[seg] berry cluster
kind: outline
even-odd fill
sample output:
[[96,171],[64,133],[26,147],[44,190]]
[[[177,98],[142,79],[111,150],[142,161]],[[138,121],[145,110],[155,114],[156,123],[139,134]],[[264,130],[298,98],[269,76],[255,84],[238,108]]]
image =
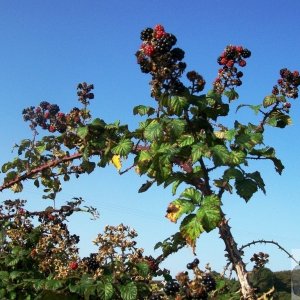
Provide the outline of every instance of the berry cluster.
[[93,273],[100,267],[99,261],[98,263],[97,258],[97,254],[95,253],[91,253],[89,257],[84,257],[82,260],[85,265],[86,265],[88,272]]
[[186,67],[186,64],[182,60],[184,57],[184,51],[179,48],[173,48],[177,41],[176,37],[171,33],[167,33],[162,25],[157,25],[153,28],[145,28],[141,33],[142,44],[140,48],[136,53],[137,61],[140,66],[142,72],[152,74],[152,79],[151,83],[152,89],[151,96],[155,98],[159,97],[164,92],[174,95],[180,94],[184,91],[185,87],[179,79]]
[[205,287],[207,292],[208,292],[212,291],[216,289],[216,283],[215,279],[210,275],[212,274],[205,274],[202,278],[202,282]]
[[198,258],[197,258],[195,259],[194,260],[194,261],[190,263],[188,263],[186,267],[187,267],[187,269],[191,270],[195,268],[199,265],[200,262]]
[[77,89],[78,90],[77,94],[79,98],[78,100],[84,105],[88,105],[90,99],[94,99],[94,95],[91,91],[94,89],[94,85],[92,84],[88,84],[85,82],[78,84]]
[[251,56],[251,51],[241,46],[228,45],[222,53],[217,60],[219,64],[223,66],[218,72],[218,76],[213,83],[215,92],[221,93],[227,88],[232,88],[235,86],[240,86],[242,83],[241,78],[244,74],[238,70],[237,65],[241,67],[246,66],[246,59]]
[[168,280],[164,287],[164,290],[165,294],[169,296],[170,295],[177,295],[175,294],[179,292],[180,287],[179,283],[175,280],[170,280],[169,282]]
[[280,74],[281,78],[277,81],[278,84],[273,87],[272,94],[277,95],[281,94],[282,95],[290,98],[294,98],[294,99],[298,98],[298,87],[300,84],[300,79],[299,72],[297,71],[292,72],[286,68],[284,68],[280,70]]
[[150,270],[154,273],[159,269],[159,266],[155,258],[154,259],[151,255],[149,256],[145,256],[146,261],[149,266]]
[[258,269],[264,267],[269,261],[269,255],[267,253],[259,252],[260,253],[255,253],[250,260],[251,261],[255,263],[254,268],[254,269]]
[[[85,120],[90,118],[90,114],[85,108],[80,110],[80,109],[76,107],[71,110],[68,114],[61,112],[59,106],[55,104],[51,104],[47,101],[43,101],[36,107],[32,106],[25,109],[22,111],[24,121],[29,121],[31,122],[30,126],[32,130],[35,130],[37,126],[41,127],[43,129],[47,130],[52,133],[57,131],[61,133],[65,133],[68,127],[75,128],[82,124]],[[94,94],[90,92],[94,88],[92,84],[88,84],[84,82],[79,84],[77,88],[78,90],[77,94],[79,98],[78,100],[85,106],[89,104],[89,99],[94,99]]]
[[191,92],[191,94],[195,93],[200,92],[204,89],[206,83],[203,77],[195,71],[191,71],[187,73],[187,78],[191,81],[192,85],[190,88]]

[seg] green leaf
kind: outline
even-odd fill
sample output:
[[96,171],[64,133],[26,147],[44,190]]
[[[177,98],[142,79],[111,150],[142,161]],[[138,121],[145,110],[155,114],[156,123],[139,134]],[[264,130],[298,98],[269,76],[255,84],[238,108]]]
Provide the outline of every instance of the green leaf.
[[143,185],[139,188],[138,193],[142,193],[146,191],[151,187],[154,182],[155,181],[148,181],[147,179],[146,183],[142,184]]
[[[221,102],[221,95],[217,93],[213,90],[209,90],[207,94],[206,93],[206,98],[208,101],[210,105],[214,105],[216,102],[219,103]],[[214,101],[211,101],[212,100]]]
[[40,143],[39,146],[36,147],[36,149],[40,155],[42,153],[46,150],[46,144],[44,143]]
[[120,140],[117,146],[116,146],[111,150],[113,154],[116,154],[122,156],[127,156],[132,149],[133,145],[133,142],[129,139],[124,138]]
[[110,282],[100,282],[97,286],[97,291],[99,295],[101,300],[108,300],[112,299],[114,293],[114,289],[112,283]]
[[187,216],[186,216],[182,222],[180,226],[180,231],[183,237],[190,246],[194,249],[195,249],[196,241],[200,234],[204,232],[205,231],[203,227],[196,214],[191,214]]
[[105,121],[99,118],[95,118],[91,123],[90,125],[92,125],[92,127],[100,128],[104,128],[106,124]]
[[262,105],[252,105],[242,104],[238,106],[236,110],[236,113],[240,108],[244,107],[248,107],[252,110],[253,110],[256,115],[258,114],[260,110]]
[[120,285],[119,288],[121,295],[122,299],[125,300],[136,300],[137,298],[137,288],[134,282],[129,282],[128,284],[124,285]]
[[192,162],[194,163],[198,161],[202,156],[207,157],[209,158],[211,155],[211,151],[206,144],[199,143],[194,145],[193,144],[191,153],[192,157]]
[[239,98],[239,97],[238,93],[234,90],[234,88],[231,89],[224,92],[224,95],[227,96],[229,101],[232,101]]
[[220,207],[221,203],[219,197],[216,195],[208,195],[210,196],[205,196],[202,202],[202,204],[197,213],[198,220],[199,219],[200,219],[203,227],[206,232],[210,232],[212,230],[216,228],[221,220],[221,214]]
[[148,161],[152,159],[152,156],[149,151],[143,150],[139,152],[138,159],[139,162],[143,162]]
[[246,154],[242,151],[232,151],[230,154],[231,163],[234,165],[239,165],[245,162]]
[[140,114],[138,115],[142,116],[146,114],[149,116],[155,113],[155,109],[149,106],[139,105],[137,106],[135,106],[133,110],[133,114],[135,115]]
[[191,135],[181,135],[183,136],[179,137],[178,142],[179,146],[182,147],[188,146],[194,143],[195,140],[193,136]]
[[186,123],[186,121],[185,120],[173,119],[167,124],[167,129],[169,130],[172,137],[176,138],[181,136],[185,129]]
[[184,198],[192,201],[193,203],[198,204],[199,204],[201,199],[201,195],[199,191],[194,188],[187,188],[181,193],[180,198]]
[[275,102],[276,104],[277,99],[275,95],[271,94],[273,95],[266,96],[263,101],[263,105],[265,109],[266,108],[274,104]]
[[265,193],[266,195],[265,184],[261,176],[260,172],[256,171],[252,173],[247,173],[247,177],[249,177],[255,181],[258,187],[259,188],[263,191],[264,195]]
[[90,174],[94,170],[96,166],[95,162],[85,161],[83,161],[81,165],[82,169],[88,173],[86,174]]
[[144,277],[148,277],[147,276],[149,273],[150,269],[148,263],[144,262],[139,262],[141,263],[137,263],[136,266],[137,269],[140,276]]
[[223,145],[215,145],[212,149],[213,154],[213,158],[215,165],[219,166],[220,165],[226,165],[230,164],[231,160],[230,153],[227,148]]
[[182,180],[178,180],[174,181],[174,182],[172,186],[172,195],[174,196],[176,193],[178,187],[182,182]]
[[145,138],[150,141],[153,141],[160,138],[162,136],[162,132],[163,133],[161,124],[156,120],[152,120],[149,125],[145,128],[144,133]]
[[63,287],[63,282],[60,280],[50,279],[52,280],[47,279],[45,282],[45,289],[52,290],[56,290],[62,287]]
[[82,139],[83,139],[88,135],[89,131],[89,130],[88,126],[82,126],[81,128],[80,126],[77,130],[77,135]]
[[248,178],[246,178],[242,180],[236,180],[235,185],[237,193],[237,194],[247,202],[249,201],[255,192],[257,192],[257,183],[256,183],[252,180]]
[[3,164],[1,169],[3,173],[5,173],[10,169],[14,167],[13,164],[14,163],[8,162],[4,164]]
[[173,97],[169,97],[168,105],[168,109],[171,114],[174,114],[178,116],[181,116],[183,112],[183,110],[187,108],[188,106],[188,102],[186,97],[182,96],[171,96]]

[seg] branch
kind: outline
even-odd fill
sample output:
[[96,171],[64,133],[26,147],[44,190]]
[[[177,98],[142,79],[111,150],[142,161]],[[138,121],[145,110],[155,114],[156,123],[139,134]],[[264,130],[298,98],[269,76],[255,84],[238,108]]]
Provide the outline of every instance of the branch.
[[239,251],[242,251],[244,248],[249,247],[252,245],[259,244],[257,243],[263,244],[261,243],[268,244],[273,244],[277,246],[277,247],[288,255],[288,257],[292,259],[298,265],[300,265],[300,261],[298,261],[284,248],[278,243],[275,241],[271,240],[267,240],[261,239],[262,240],[258,240],[250,242],[249,243],[244,245],[241,247],[240,247]]

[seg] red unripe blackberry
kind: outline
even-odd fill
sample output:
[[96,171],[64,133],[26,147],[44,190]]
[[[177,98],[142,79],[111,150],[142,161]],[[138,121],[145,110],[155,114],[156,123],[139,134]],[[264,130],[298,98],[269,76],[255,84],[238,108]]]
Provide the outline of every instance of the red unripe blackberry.
[[54,125],[50,125],[48,130],[50,131],[48,132],[52,132],[52,133],[56,131],[56,129]]
[[155,31],[154,36],[155,38],[160,39],[166,35],[167,34],[163,31]]
[[148,56],[152,56],[155,50],[156,49],[152,46],[154,45],[148,44],[147,44],[143,47],[144,53]]
[[69,263],[69,268],[72,270],[76,270],[78,267],[78,263],[74,261]]
[[35,110],[36,113],[40,113],[41,112],[41,108],[39,107],[38,106]]
[[274,86],[272,92],[273,95],[278,95],[279,93],[278,87],[276,86]]
[[239,62],[239,66],[243,67],[246,66],[246,61],[244,60],[240,60]]
[[228,61],[227,58],[225,58],[225,57],[221,59],[221,65],[226,65]]
[[245,48],[245,50],[244,48],[241,54],[243,58],[249,58],[251,55],[251,51]]
[[237,52],[241,54],[243,50],[243,47],[241,46],[237,46],[239,47],[236,47]]
[[44,118],[48,119],[50,116],[50,114],[47,110],[44,114]]
[[229,60],[226,64],[227,67],[231,68],[234,64],[234,60]]
[[159,24],[154,27],[154,31],[163,31],[164,33],[165,30],[163,26]]
[[299,75],[299,71],[294,71],[293,74],[294,77],[298,77]]
[[152,37],[153,33],[153,29],[151,28],[147,28],[142,31],[140,36],[141,40],[146,41],[150,41]]

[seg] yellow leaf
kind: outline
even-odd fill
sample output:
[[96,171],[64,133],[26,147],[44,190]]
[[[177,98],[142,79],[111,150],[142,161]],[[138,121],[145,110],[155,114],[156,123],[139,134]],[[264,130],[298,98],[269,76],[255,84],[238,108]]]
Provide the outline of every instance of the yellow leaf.
[[112,163],[119,172],[122,166],[121,159],[120,160],[120,155],[114,155],[112,158],[111,163],[112,161]]
[[135,166],[135,172],[140,175],[141,173],[139,166]]
[[170,203],[167,210],[166,218],[167,218],[172,222],[176,223],[176,222],[178,218],[178,213],[180,210],[180,205],[175,205],[177,204]]

